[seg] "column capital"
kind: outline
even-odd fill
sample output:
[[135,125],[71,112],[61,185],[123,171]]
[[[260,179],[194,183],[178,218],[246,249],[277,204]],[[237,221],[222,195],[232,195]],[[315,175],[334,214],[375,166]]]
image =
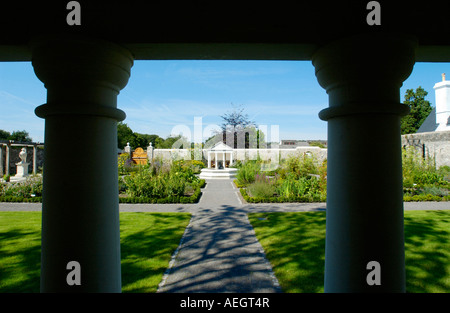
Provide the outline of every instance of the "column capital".
[[80,78],[88,84],[93,82],[99,84],[104,84],[114,89],[118,92],[125,87],[129,79],[133,62],[133,56],[127,49],[114,43],[98,39],[77,36],[59,35],[45,35],[33,38],[30,42],[32,53],[32,63],[37,77],[46,84],[51,83],[79,83]]
[[133,55],[126,49],[113,43],[101,40],[76,36],[47,35],[34,38],[30,43],[32,54],[32,64],[37,77],[44,83],[48,91],[47,98],[47,103],[37,108],[35,112],[38,116],[44,118],[50,115],[78,114],[89,115],[99,115],[121,120],[125,119],[125,113],[117,109],[117,94],[127,85],[133,63]]
[[[383,113],[403,115],[408,112],[403,105],[398,107],[400,99],[399,89],[404,81],[411,73],[415,62],[415,49],[418,41],[413,37],[401,34],[382,34],[374,33],[354,36],[334,41],[318,49],[313,56],[312,60],[318,82],[327,92],[329,96],[329,109],[339,107],[340,109],[327,110],[319,115],[323,120],[339,114],[347,114],[351,112],[358,114],[372,113],[371,108],[377,107],[377,113]],[[392,108],[393,104],[398,108]]]

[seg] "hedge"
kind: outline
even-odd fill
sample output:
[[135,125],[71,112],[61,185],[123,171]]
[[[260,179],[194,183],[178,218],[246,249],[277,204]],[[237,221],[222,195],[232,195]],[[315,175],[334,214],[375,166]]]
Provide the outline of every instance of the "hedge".
[[233,181],[236,187],[238,188],[242,188],[248,186],[245,184],[238,183],[240,182],[236,179],[233,180]]
[[[175,196],[164,198],[159,198],[139,197],[133,197],[119,198],[119,203],[162,203],[160,204],[169,203],[197,203],[202,193],[199,187],[198,187],[192,196]],[[18,202],[33,203],[37,203],[42,202],[42,197],[37,197],[29,198],[25,197],[7,196],[0,196],[0,202]]]
[[[278,203],[301,202],[324,202],[327,200],[323,198],[316,199],[309,197],[305,196],[292,198],[280,197],[261,198],[249,196],[245,188],[240,188],[240,192],[244,199],[249,203]],[[406,202],[433,201],[450,201],[450,195],[442,197],[429,194],[425,195],[421,194],[423,195],[405,196],[402,199]]]
[[406,202],[430,201],[450,201],[450,195],[444,196],[444,197],[428,194],[420,194],[422,195],[404,196],[403,199]]
[[0,196],[0,202],[32,202],[30,203],[38,202],[42,202],[42,197],[28,197],[10,196]]
[[327,200],[320,196],[318,197],[303,196],[297,197],[285,197],[281,196],[265,198],[257,197],[253,197],[249,196],[245,188],[240,188],[240,192],[243,197],[247,202],[252,203],[279,203],[300,202],[324,202]]

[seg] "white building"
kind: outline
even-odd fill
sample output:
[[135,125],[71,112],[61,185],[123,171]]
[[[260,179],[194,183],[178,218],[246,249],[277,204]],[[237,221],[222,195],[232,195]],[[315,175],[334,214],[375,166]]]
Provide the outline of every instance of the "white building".
[[401,143],[403,147],[412,146],[421,151],[423,157],[433,157],[437,168],[444,165],[450,166],[450,81],[445,80],[445,74],[442,74],[442,81],[435,84],[434,89],[435,89],[436,107],[431,111],[429,115],[415,134],[401,135]]
[[435,84],[434,86],[436,102],[436,107],[434,108],[418,130],[417,133],[429,132],[436,131],[443,131],[450,130],[450,81],[445,80],[445,74],[442,74],[442,81]]

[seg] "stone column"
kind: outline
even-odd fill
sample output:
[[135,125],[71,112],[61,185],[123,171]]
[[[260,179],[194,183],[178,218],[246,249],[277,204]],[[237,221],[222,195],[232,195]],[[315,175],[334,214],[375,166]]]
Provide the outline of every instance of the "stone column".
[[[319,117],[328,122],[327,216],[326,228],[325,277],[325,292],[405,292],[402,172],[400,125],[400,117],[408,113],[408,107],[400,103],[400,88],[413,69],[416,41],[412,38],[400,36],[373,34],[342,39],[322,47],[313,55],[313,63],[318,81],[329,95],[329,108],[320,112]],[[371,261],[377,262],[380,266],[376,268]],[[380,278],[379,285],[375,278]]]
[[33,147],[33,175],[36,175],[37,171],[37,144],[34,144]]
[[147,160],[148,158],[147,162],[151,164],[153,163],[154,149],[151,142],[150,142],[148,147],[147,148]]
[[10,142],[6,144],[6,154],[5,171],[5,175],[10,175],[10,158],[11,144]]
[[3,165],[3,146],[4,145],[0,144],[0,178],[2,178],[4,174]]
[[[39,37],[32,42],[32,63],[37,77],[44,83],[47,90],[47,103],[35,108],[36,115],[45,119],[44,181],[42,219],[41,292],[121,292],[121,266],[118,199],[117,144],[117,122],[125,119],[125,113],[117,108],[117,97],[120,90],[127,84],[133,62],[132,56],[126,49],[111,43],[93,39],[65,36]],[[70,142],[71,149],[67,149],[62,143]]]
[[218,169],[218,154],[219,153],[215,152],[215,169]]
[[208,151],[208,168],[211,168],[211,151]]

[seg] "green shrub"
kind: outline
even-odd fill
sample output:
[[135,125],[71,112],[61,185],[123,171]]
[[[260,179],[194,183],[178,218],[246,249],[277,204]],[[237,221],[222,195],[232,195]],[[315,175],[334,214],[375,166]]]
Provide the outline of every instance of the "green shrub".
[[119,200],[120,203],[156,203],[160,204],[171,203],[194,203],[198,202],[202,193],[200,189],[203,184],[206,181],[202,180],[196,185],[194,193],[190,196],[184,196],[176,195],[168,196],[163,198],[147,197],[120,197]]
[[182,179],[185,177],[181,177],[182,175],[178,173],[173,174],[175,175],[169,175],[169,176],[166,182],[166,192],[168,197],[173,196],[180,196],[184,194],[186,183],[186,179]]
[[204,179],[199,179],[197,184],[199,188],[203,188],[206,184],[206,180]]
[[247,186],[247,190],[241,189],[244,199],[249,202],[313,202],[326,200],[326,187],[327,165],[326,159],[321,165],[314,156],[304,154],[300,155],[291,156],[282,162],[281,166],[270,172],[275,176],[269,179],[266,172],[261,171],[261,161],[248,161],[242,165],[238,166],[239,170],[235,181],[236,187],[241,188]]
[[435,159],[431,157],[427,157],[424,159],[419,151],[413,147],[409,146],[402,149],[402,158],[403,180],[403,186],[408,188],[419,187],[435,184],[448,185],[444,178],[445,168],[442,169],[442,171],[437,171],[435,164]]
[[127,171],[127,169],[125,165],[127,161],[130,157],[128,153],[123,153],[118,156],[118,169],[119,175],[125,174]]
[[442,197],[449,195],[449,191],[446,189],[437,186],[429,185],[425,185],[421,190],[421,194],[429,195],[428,194],[435,196]]
[[253,183],[255,181],[255,177],[260,171],[260,163],[256,161],[252,160],[248,160],[248,161],[242,164],[238,169],[236,176],[237,181],[241,184],[246,185]]
[[292,174],[296,177],[305,177],[309,174],[319,174],[318,165],[318,161],[314,155],[301,154],[303,155],[296,155],[288,157],[285,162],[286,174]]
[[444,181],[445,180],[448,182],[450,182],[450,166],[444,165],[438,169],[438,173],[444,177]]
[[42,176],[32,175],[27,177],[25,181],[21,182],[14,183],[10,183],[2,187],[0,191],[0,196],[10,197],[15,198],[29,198],[38,197],[42,196],[43,186]]
[[326,201],[326,197],[325,196],[321,194],[312,195],[306,195],[297,197],[291,196],[293,197],[275,196],[267,198],[255,197],[251,197],[247,192],[245,188],[241,188],[240,191],[241,194],[246,201],[250,203],[275,203],[298,202],[322,202]]
[[130,196],[134,197],[138,197],[151,196],[154,192],[153,187],[154,185],[152,179],[153,178],[151,172],[147,170],[140,170],[140,171],[132,173],[129,175],[124,177],[123,180],[127,191]]
[[275,188],[273,184],[264,181],[258,180],[260,181],[256,181],[248,186],[249,191],[253,197],[266,198],[273,197],[275,192]]
[[178,161],[174,161],[174,164],[180,165],[180,166],[184,171],[189,169],[193,174],[199,174],[201,171],[201,169],[206,167],[203,161],[197,160],[176,160]]
[[42,198],[41,196],[35,197],[28,197],[10,196],[0,196],[0,202],[38,202],[42,202]]
[[131,197],[143,197],[164,198],[172,196],[180,196],[184,194],[186,183],[186,178],[182,173],[176,172],[163,175],[153,176],[149,170],[143,170],[125,177],[124,180],[127,187],[127,190]]
[[446,200],[445,198],[429,194],[420,194],[422,195],[405,196],[404,195],[403,200],[407,202],[410,201],[439,201]]
[[288,197],[286,198],[293,197],[299,197],[303,196],[312,197],[321,193],[319,179],[313,176],[300,177],[296,180],[294,175],[289,175],[287,178],[282,180],[277,189],[277,193],[281,196]]
[[[200,166],[196,163],[186,163],[183,161],[175,161],[172,163],[164,163],[156,160],[150,165],[146,165],[137,167],[137,171],[133,172],[119,180],[119,190],[128,195],[128,197],[121,197],[119,198],[122,203],[191,203],[197,201],[201,193],[200,189],[204,186],[206,180],[200,180],[193,172],[191,165]],[[192,196],[185,196],[187,191]]]
[[236,187],[238,188],[242,188],[246,186],[246,184],[244,184],[240,183],[237,179],[234,179],[233,181]]

